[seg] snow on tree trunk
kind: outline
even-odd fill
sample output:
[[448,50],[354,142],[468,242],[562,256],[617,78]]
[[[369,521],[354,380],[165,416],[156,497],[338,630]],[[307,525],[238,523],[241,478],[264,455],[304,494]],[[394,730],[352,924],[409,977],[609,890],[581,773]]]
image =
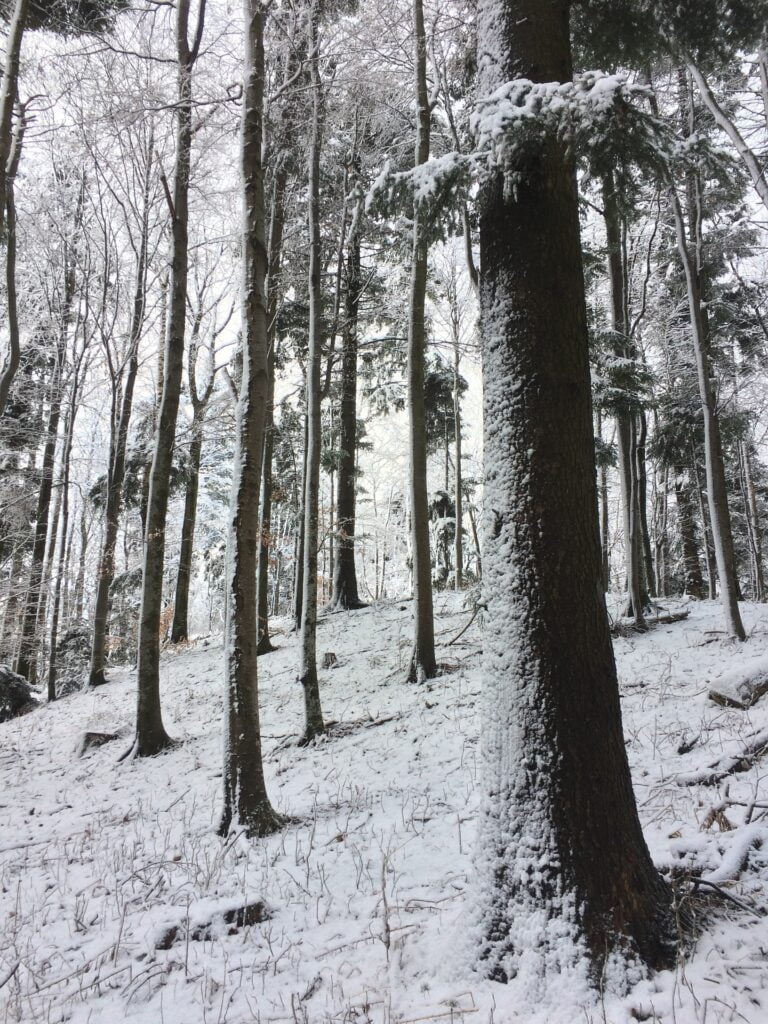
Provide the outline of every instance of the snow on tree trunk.
[[267,835],[282,825],[267,796],[261,752],[257,670],[258,620],[256,563],[258,550],[259,512],[255,497],[259,492],[264,426],[264,410],[268,387],[268,362],[265,282],[267,269],[262,150],[264,80],[263,17],[260,0],[244,0],[245,41],[244,88],[241,129],[243,188],[243,274],[242,295],[243,371],[238,404],[227,563],[227,589],[225,634],[224,803],[219,829],[222,834],[241,827],[251,836]]
[[[602,588],[585,305],[574,170],[560,143],[550,137],[514,166],[490,173],[481,186],[480,209],[486,532],[484,550],[484,590],[487,606],[482,736],[485,783],[476,859],[477,883],[474,923],[479,971],[502,982],[518,977],[523,998],[555,1000],[574,985],[598,983],[610,957],[612,983],[626,980],[625,954],[653,966],[669,966],[675,958],[676,937],[670,892],[654,869],[638,820],[623,739],[617,679]],[[513,77],[562,82],[571,80],[567,1],[540,4],[537,0],[481,0],[478,9],[478,57],[481,97]]]
[[319,0],[313,0],[309,13],[309,44],[313,110],[309,162],[308,213],[309,241],[309,329],[306,382],[307,426],[306,463],[304,484],[303,589],[301,609],[300,660],[299,680],[303,688],[305,711],[305,725],[302,742],[307,743],[325,731],[321,707],[316,657],[317,585],[318,551],[318,513],[321,443],[321,357],[323,326],[321,284],[322,264],[320,226],[320,158],[322,142],[323,99],[319,65],[318,38]]
[[[408,341],[408,406],[409,410],[411,538],[413,570],[414,641],[407,679],[413,683],[436,676],[437,669],[435,657],[427,479],[426,420],[424,394],[424,369],[426,337],[424,316],[428,266],[428,246],[423,212],[416,206],[414,210]],[[430,147],[430,111],[426,72],[426,43],[422,0],[413,0],[417,126],[415,165],[419,166],[428,160]]]

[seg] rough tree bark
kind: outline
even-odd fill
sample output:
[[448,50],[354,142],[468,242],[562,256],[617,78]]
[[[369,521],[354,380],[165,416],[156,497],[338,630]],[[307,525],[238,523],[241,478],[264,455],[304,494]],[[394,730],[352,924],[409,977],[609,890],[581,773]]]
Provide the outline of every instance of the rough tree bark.
[[241,143],[243,186],[243,283],[242,290],[243,368],[238,407],[228,548],[225,644],[226,701],[224,719],[224,804],[219,829],[221,835],[240,827],[250,836],[263,836],[280,828],[281,820],[270,804],[266,790],[261,751],[257,672],[257,590],[256,579],[259,515],[254,496],[259,493],[264,425],[264,408],[268,385],[268,366],[265,282],[267,266],[262,155],[264,76],[263,18],[261,0],[244,0],[245,45]]
[[[484,554],[488,618],[482,727],[486,791],[479,822],[476,919],[482,939],[478,952],[479,970],[500,982],[517,977],[531,999],[545,998],[555,973],[599,986],[607,958],[637,957],[653,967],[669,966],[675,959],[676,939],[671,893],[654,869],[638,820],[623,738],[617,679],[602,588],[584,288],[574,168],[560,142],[552,138],[529,148],[515,165],[489,173],[480,190],[481,298],[485,425],[485,502],[488,512]],[[478,62],[482,97],[512,78],[541,82],[572,80],[567,0],[480,0],[478,7]]]
[[699,547],[696,535],[695,503],[691,493],[691,487],[686,478],[686,471],[680,466],[674,467],[677,514],[677,525],[682,554],[684,578],[684,592],[699,600],[706,597],[699,556]]
[[144,554],[138,654],[136,736],[127,756],[153,756],[172,744],[163,723],[160,699],[159,663],[166,520],[185,343],[188,255],[188,211],[190,160],[193,133],[192,120],[192,76],[200,45],[204,25],[206,0],[199,0],[196,30],[193,43],[189,42],[190,0],[179,0],[176,13],[176,31],[178,100],[176,106],[176,159],[173,196],[167,196],[171,215],[172,254],[167,333],[165,339],[163,384],[149,485]]
[[[414,209],[408,340],[408,398],[409,418],[411,539],[413,566],[414,642],[407,677],[408,681],[421,682],[438,674],[435,655],[427,479],[426,425],[424,395],[424,369],[426,337],[424,315],[428,268],[428,245],[424,213],[415,205]],[[417,111],[415,165],[419,166],[428,160],[430,149],[430,107],[426,69],[426,41],[422,0],[413,0],[415,84]]]
[[309,12],[309,56],[313,111],[309,160],[308,211],[309,245],[309,329],[306,377],[307,435],[304,488],[303,587],[301,614],[299,680],[304,692],[305,724],[302,742],[307,743],[325,731],[321,706],[316,654],[318,539],[318,512],[321,442],[321,368],[323,324],[321,281],[322,265],[320,223],[320,163],[323,123],[323,93],[319,62],[319,0],[313,0]]

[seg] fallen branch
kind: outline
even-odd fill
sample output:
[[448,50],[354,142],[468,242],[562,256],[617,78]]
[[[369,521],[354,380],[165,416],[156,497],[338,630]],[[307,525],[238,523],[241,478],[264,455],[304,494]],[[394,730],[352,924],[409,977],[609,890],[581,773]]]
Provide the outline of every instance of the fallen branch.
[[661,625],[671,624],[683,621],[689,617],[690,612],[687,610],[679,612],[666,614],[653,617],[648,617],[644,619],[645,627],[638,627],[626,622],[618,621],[613,623],[610,628],[611,636],[615,638],[633,636],[646,633],[651,629]]
[[713,762],[704,769],[697,772],[678,774],[675,780],[678,785],[711,785],[719,782],[730,775],[749,770],[768,750],[768,729],[756,735],[738,754],[725,757]]
[[751,850],[760,847],[768,835],[768,831],[764,826],[753,824],[731,833],[732,838],[726,853],[719,868],[701,877],[701,881],[707,884],[719,884],[724,882],[735,881],[744,870]]
[[765,917],[764,912],[760,913],[750,906],[716,883],[704,878],[698,878],[694,877],[691,881],[695,891],[702,886],[706,886],[716,892],[724,899],[732,903],[741,909],[759,918]]
[[18,970],[22,960],[17,960],[16,962],[6,973],[0,980],[0,989],[2,989],[14,976]]

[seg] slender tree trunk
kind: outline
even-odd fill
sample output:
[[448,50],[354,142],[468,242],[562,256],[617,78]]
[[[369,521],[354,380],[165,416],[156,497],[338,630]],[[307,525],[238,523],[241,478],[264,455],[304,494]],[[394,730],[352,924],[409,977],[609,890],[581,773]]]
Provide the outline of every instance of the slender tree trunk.
[[[438,674],[435,655],[427,479],[426,425],[424,397],[424,373],[426,338],[424,315],[428,268],[428,249],[423,212],[415,205],[414,210],[408,340],[408,395],[409,417],[411,536],[413,565],[414,641],[407,677],[410,682],[421,682]],[[419,166],[428,160],[430,149],[430,111],[426,72],[426,43],[422,0],[413,0],[417,121],[415,165]]]
[[88,685],[92,688],[106,683],[106,646],[109,618],[110,592],[115,572],[115,553],[122,511],[128,434],[132,414],[134,390],[139,367],[139,344],[144,323],[146,299],[150,185],[153,159],[150,145],[146,163],[141,224],[125,379],[117,422],[113,422],[109,464],[107,468],[104,537],[99,560],[93,622],[93,630]]
[[[640,526],[636,446],[636,428],[634,411],[622,408],[616,412],[618,443],[618,457],[622,496],[627,594],[627,604],[624,614],[633,618],[635,629],[645,629],[642,575]],[[626,313],[625,272],[621,239],[621,220],[614,176],[608,173],[603,180],[603,196],[610,282],[615,356],[628,359],[633,356],[630,346]]]
[[[585,303],[575,173],[560,141],[550,137],[520,163],[489,172],[479,194],[481,262],[481,335],[483,340],[485,501],[489,511],[484,551],[488,622],[484,655],[483,746],[485,793],[479,823],[475,921],[480,934],[479,969],[502,983],[514,977],[532,1002],[555,998],[569,983],[601,985],[609,959],[612,975],[624,958],[663,968],[675,962],[677,939],[671,892],[656,872],[638,820],[622,732],[618,686],[602,587]],[[509,79],[571,82],[567,0],[479,0],[478,15],[479,96],[488,96]]]
[[[14,133],[11,150],[7,157],[9,164],[7,176],[4,169],[0,175],[2,181],[0,195],[5,197],[0,206],[6,213],[6,287],[9,345],[9,354],[0,374],[0,417],[3,415],[11,387],[20,363],[21,354],[16,281],[17,223],[15,203],[15,180],[21,153],[22,142],[25,128],[25,118],[23,110]],[[5,101],[6,76],[3,76],[2,95],[0,95],[0,120],[2,117],[3,105]],[[0,235],[4,224],[0,215]],[[0,152],[0,162],[4,158]]]
[[280,292],[283,231],[285,215],[285,192],[288,174],[283,160],[275,173],[272,192],[269,240],[269,259],[267,279],[267,325],[269,382],[265,413],[264,444],[261,491],[260,543],[258,565],[259,636],[258,641],[258,655],[273,651],[269,630],[269,568],[271,537],[274,437],[274,414],[276,322]]
[[176,162],[173,195],[171,202],[172,252],[169,311],[164,360],[163,388],[149,486],[141,606],[139,630],[136,731],[135,741],[129,753],[133,756],[153,756],[171,744],[163,723],[160,700],[159,665],[166,520],[185,343],[188,255],[188,206],[192,124],[192,75],[204,23],[205,0],[199,0],[196,37],[191,47],[188,39],[189,17],[189,0],[177,0],[176,33],[178,69],[178,102],[176,108]]
[[646,463],[647,419],[644,409],[640,409],[637,418],[638,429],[635,453],[635,460],[637,483],[637,494],[639,518],[639,529],[642,554],[642,561],[647,592],[652,597],[656,596],[655,572],[647,514],[647,468]]
[[316,654],[318,538],[318,512],[321,442],[321,368],[323,325],[321,282],[322,271],[319,196],[323,116],[322,84],[320,79],[318,30],[319,0],[312,0],[309,15],[309,46],[313,109],[309,163],[308,208],[309,246],[309,331],[306,380],[307,426],[306,465],[304,487],[303,588],[301,615],[301,647],[299,680],[304,691],[305,725],[302,742],[307,743],[325,731],[321,707]]
[[717,101],[704,75],[694,63],[688,63],[687,69],[696,85],[702,100],[718,126],[729,138],[745,166],[757,193],[764,206],[768,209],[768,181],[756,153],[748,144],[736,124]]
[[84,609],[85,576],[86,560],[89,538],[86,517],[86,508],[83,504],[80,520],[80,546],[78,562],[78,566],[73,599],[73,618],[76,623],[82,622]]
[[41,481],[38,496],[32,552],[22,623],[16,672],[34,683],[38,614],[42,578],[49,528],[49,518],[57,438],[61,408],[61,378],[63,371],[64,350],[59,348],[59,364],[51,389],[51,401],[46,432],[46,439],[41,471]]
[[748,447],[745,442],[740,442],[739,449],[743,483],[745,509],[748,535],[753,572],[753,600],[760,602],[765,601],[765,589],[760,526],[755,489]]
[[[607,470],[605,460],[601,459],[598,473],[599,483],[598,489],[602,564],[602,580],[603,590],[607,592],[610,588],[610,545],[608,499]],[[603,427],[602,412],[597,408],[595,416],[597,437],[602,443],[603,439]]]
[[709,519],[704,494],[704,488],[701,481],[699,469],[695,454],[692,450],[692,464],[695,481],[697,502],[702,529],[703,545],[707,578],[707,595],[710,600],[717,600],[717,571],[715,563],[715,556]]
[[185,501],[182,524],[179,562],[175,594],[174,611],[171,633],[171,643],[185,642],[188,638],[189,629],[188,624],[189,593],[191,580],[200,470],[203,441],[204,412],[200,411],[194,416],[191,429],[192,433],[189,457],[189,472],[185,494]]
[[56,700],[57,658],[58,632],[62,586],[65,574],[65,561],[69,520],[69,502],[70,468],[75,419],[78,411],[79,391],[79,378],[80,365],[75,368],[72,386],[72,391],[67,419],[62,457],[61,490],[62,499],[61,514],[61,541],[53,591],[49,640],[47,684],[47,696],[49,701]]
[[[0,197],[6,197],[6,183],[13,144],[13,113],[17,95],[21,45],[26,24],[29,0],[15,0],[8,31],[2,78],[0,85]],[[0,234],[2,234],[5,206],[0,202]],[[4,402],[0,407],[0,416],[4,408]]]
[[675,223],[678,251],[685,275],[691,330],[704,423],[707,496],[726,627],[730,635],[744,641],[746,637],[738,606],[735,564],[719,419],[712,383],[707,339],[702,307],[700,280],[688,247],[684,218],[676,187],[670,184],[669,196]]
[[360,245],[363,196],[360,188],[356,185],[357,198],[348,243],[343,339],[338,477],[336,505],[337,511],[337,543],[331,602],[331,607],[336,610],[353,609],[365,606],[359,596],[355,562],[355,528],[357,472],[357,380],[359,303],[362,287]]
[[22,593],[22,586],[19,582],[22,576],[23,560],[23,546],[20,542],[14,546],[8,590],[2,623],[2,633],[0,637],[0,664],[12,663],[15,655],[15,640],[20,600]]
[[461,404],[459,386],[459,346],[457,336],[454,340],[454,421],[455,468],[454,481],[455,528],[454,547],[455,577],[455,588],[458,592],[462,588],[463,558],[463,507],[462,474]]
[[219,829],[221,835],[242,827],[249,836],[262,836],[278,830],[282,822],[270,804],[266,789],[261,752],[257,668],[258,622],[257,565],[259,513],[254,497],[259,491],[263,449],[264,411],[269,379],[265,282],[267,267],[262,150],[264,79],[263,20],[261,0],[244,0],[245,36],[244,87],[241,129],[243,188],[243,372],[237,411],[237,435],[231,500],[227,566],[227,608],[225,634],[226,704],[224,722],[224,804]]
[[660,597],[666,597],[668,593],[668,557],[669,549],[668,528],[669,510],[668,499],[669,487],[668,483],[669,475],[669,468],[665,465],[662,470],[655,474],[654,479],[656,483],[654,511],[654,535],[655,557],[656,591]]

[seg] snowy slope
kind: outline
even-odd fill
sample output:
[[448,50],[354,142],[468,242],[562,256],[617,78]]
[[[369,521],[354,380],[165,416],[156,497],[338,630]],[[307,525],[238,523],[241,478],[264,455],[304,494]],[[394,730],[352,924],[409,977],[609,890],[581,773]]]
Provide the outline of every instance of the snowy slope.
[[[129,742],[121,738],[77,757],[76,748],[84,729],[130,729],[135,701],[131,672],[113,672],[111,685],[95,693],[75,695],[0,728],[0,1021],[163,1024],[266,1022],[411,1022],[428,1020],[534,1024],[648,1020],[678,1024],[768,1020],[768,924],[763,917],[768,866],[768,757],[733,766],[736,755],[768,728],[768,695],[748,710],[722,708],[706,698],[712,684],[766,651],[768,607],[744,606],[749,642],[738,647],[723,638],[717,605],[692,605],[690,619],[616,642],[628,747],[640,810],[655,860],[677,876],[693,870],[705,879],[689,908],[706,922],[695,950],[682,950],[679,968],[595,1005],[575,991],[570,1003],[521,1011],[514,986],[486,983],[463,964],[463,925],[479,788],[476,720],[482,629],[477,622],[453,646],[448,645],[470,616],[454,597],[437,599],[439,654],[446,673],[426,688],[403,685],[410,635],[410,604],[388,604],[321,620],[317,650],[336,652],[340,665],[320,675],[326,718],[339,722],[325,741],[307,749],[297,748],[302,709],[294,638],[278,635],[279,651],[259,661],[268,786],[275,806],[292,820],[281,834],[251,844],[238,836],[225,843],[213,834],[220,805],[222,654],[218,638],[163,658],[162,688],[167,728],[183,744],[155,760],[116,763]],[[223,921],[224,911],[259,899],[266,904],[270,920],[234,929]]]

